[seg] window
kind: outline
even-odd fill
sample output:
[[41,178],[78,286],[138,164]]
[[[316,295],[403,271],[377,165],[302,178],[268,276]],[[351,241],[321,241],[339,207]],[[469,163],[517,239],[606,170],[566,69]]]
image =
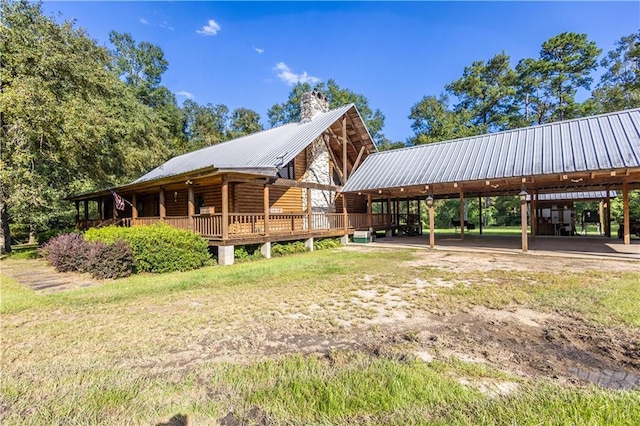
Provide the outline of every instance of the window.
[[295,179],[294,168],[294,160],[291,160],[288,164],[282,167],[278,172],[278,177],[286,179]]

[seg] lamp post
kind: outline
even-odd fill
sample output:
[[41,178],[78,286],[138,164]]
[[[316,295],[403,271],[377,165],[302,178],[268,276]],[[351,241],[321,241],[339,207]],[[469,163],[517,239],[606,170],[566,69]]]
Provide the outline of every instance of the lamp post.
[[527,210],[526,206],[528,194],[523,186],[519,194],[518,193],[521,203],[521,221],[522,231],[521,229],[522,235],[522,252],[524,253],[528,251],[528,247],[527,224]]
[[429,210],[429,234],[430,248],[433,249],[435,244],[434,227],[434,200],[431,194],[425,199],[426,203]]

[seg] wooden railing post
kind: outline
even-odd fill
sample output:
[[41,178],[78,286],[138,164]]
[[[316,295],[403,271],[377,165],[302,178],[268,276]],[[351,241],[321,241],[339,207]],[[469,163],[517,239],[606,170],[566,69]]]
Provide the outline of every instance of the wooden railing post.
[[344,229],[347,230],[348,228],[348,220],[347,203],[346,196],[343,192],[342,196],[343,214],[344,225]]
[[367,228],[371,228],[373,224],[372,215],[372,198],[371,194],[367,194]]
[[164,187],[160,187],[159,194],[159,215],[161,222],[162,220],[163,222],[166,217],[166,200],[165,191]]
[[194,187],[193,183],[189,182],[188,185],[188,215],[189,229],[194,232],[194,225],[195,203],[195,196]]
[[138,217],[137,200],[137,194],[134,192],[132,195],[132,223],[135,224],[136,220]]
[[103,211],[102,213],[103,207],[103,202],[102,198],[99,198],[97,201],[97,206],[98,212],[97,210],[98,219],[101,220],[103,219]]
[[307,187],[306,191],[307,197],[307,221],[308,225],[307,228],[310,233],[313,229],[313,224],[312,222],[313,218],[312,213],[313,215],[312,202],[312,192],[311,194],[312,189]]
[[229,186],[228,179],[227,175],[224,175],[222,179],[222,240],[228,240],[229,224],[229,195],[228,190]]
[[[88,200],[84,200],[84,220],[87,221],[88,221],[89,217],[88,202],[89,202]],[[115,202],[114,204],[114,211],[115,209]],[[115,215],[114,216],[115,218]]]
[[270,210],[269,201],[269,188],[268,184],[265,184],[263,188],[263,196],[264,218],[264,234],[265,236],[269,236],[269,212],[270,214],[269,208]]

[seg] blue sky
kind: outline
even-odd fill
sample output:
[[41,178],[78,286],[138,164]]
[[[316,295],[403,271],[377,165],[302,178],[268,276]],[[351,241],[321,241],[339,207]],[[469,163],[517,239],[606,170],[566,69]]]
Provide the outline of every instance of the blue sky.
[[52,13],[61,12],[64,19],[75,19],[99,44],[108,45],[108,31],[128,32],[138,41],[147,41],[161,46],[170,65],[161,82],[175,93],[179,102],[191,96],[197,103],[224,103],[231,109],[246,107],[258,112],[266,125],[266,112],[271,105],[285,101],[293,83],[306,80],[311,82],[333,78],[341,86],[367,96],[373,108],[379,108],[386,116],[384,134],[391,140],[406,140],[412,133],[408,116],[411,107],[425,95],[439,95],[446,84],[460,77],[464,67],[476,60],[485,60],[502,51],[510,55],[514,66],[520,58],[537,58],[542,42],[564,31],[585,33],[605,52],[612,50],[617,40],[640,28],[640,2],[303,2],[45,2],[45,10]]

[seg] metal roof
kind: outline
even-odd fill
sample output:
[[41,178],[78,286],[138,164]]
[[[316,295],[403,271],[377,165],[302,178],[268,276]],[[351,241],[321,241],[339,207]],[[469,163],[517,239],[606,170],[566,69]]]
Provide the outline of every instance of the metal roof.
[[[606,199],[607,195],[607,191],[583,191],[581,192],[574,192],[554,193],[538,194],[538,201],[553,201],[558,200],[558,201],[581,200],[602,200]],[[617,198],[617,191],[609,191],[610,198]],[[531,195],[527,196],[527,200],[530,201]]]
[[277,166],[286,165],[299,153],[338,119],[352,108],[357,112],[354,104],[350,104],[318,115],[308,122],[304,123],[292,123],[228,141],[175,157],[136,180],[134,184],[209,168],[232,170],[251,170],[261,172],[268,175],[274,175],[277,171]]
[[640,109],[629,110],[483,135],[376,153],[368,156],[343,187],[343,192],[353,192],[410,186],[504,178],[640,167]]

